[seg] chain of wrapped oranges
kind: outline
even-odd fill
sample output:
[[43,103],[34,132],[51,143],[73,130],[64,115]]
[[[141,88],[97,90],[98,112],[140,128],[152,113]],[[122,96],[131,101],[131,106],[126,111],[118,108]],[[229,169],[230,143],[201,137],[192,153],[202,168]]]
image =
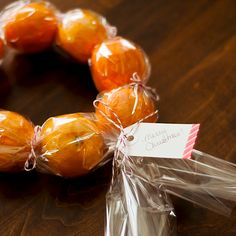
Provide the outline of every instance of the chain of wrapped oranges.
[[150,73],[150,66],[147,56],[141,48],[128,40],[121,37],[116,37],[116,28],[109,25],[105,18],[90,10],[78,9],[64,13],[60,12],[48,2],[42,1],[18,1],[6,7],[1,15],[2,37],[0,41],[0,57],[4,58],[4,44],[20,53],[36,53],[55,45],[73,57],[81,63],[89,63],[94,82],[100,93],[97,98],[98,103],[94,113],[78,113],[49,118],[41,127],[35,126],[28,120],[19,114],[4,110],[0,111],[0,172],[12,172],[31,169],[36,166],[40,171],[51,173],[65,177],[77,177],[88,173],[104,161],[110,148],[117,129],[110,121],[117,122],[117,116],[122,127],[126,127],[137,122],[152,113],[154,114],[145,121],[150,122],[156,122],[157,118],[155,114],[157,100],[151,88],[145,85]]

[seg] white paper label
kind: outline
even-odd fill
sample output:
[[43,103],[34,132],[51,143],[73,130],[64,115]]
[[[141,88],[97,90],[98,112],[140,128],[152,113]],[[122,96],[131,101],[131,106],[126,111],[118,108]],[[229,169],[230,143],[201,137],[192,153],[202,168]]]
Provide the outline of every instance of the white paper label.
[[[118,148],[127,155],[132,156],[150,157],[169,158],[182,159],[190,158],[197,136],[199,129],[200,124],[176,124],[154,123],[141,123],[138,125],[136,124],[131,126],[124,129],[124,133],[127,138],[120,136],[118,143]],[[120,146],[122,140],[124,140],[125,144]]]

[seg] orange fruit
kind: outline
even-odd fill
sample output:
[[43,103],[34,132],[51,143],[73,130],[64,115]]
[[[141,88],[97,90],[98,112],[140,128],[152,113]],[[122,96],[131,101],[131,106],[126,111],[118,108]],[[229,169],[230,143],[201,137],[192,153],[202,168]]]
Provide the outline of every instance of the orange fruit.
[[48,2],[35,2],[31,3],[18,7],[14,11],[14,8],[6,12],[3,17],[4,25],[4,36],[6,41],[9,46],[18,50],[19,51],[27,53],[31,53],[43,51],[51,46],[55,38],[57,30],[57,19],[55,15],[55,11]]
[[24,169],[24,165],[29,156],[31,149],[31,141],[34,135],[34,128],[33,124],[22,116],[14,112],[6,111],[0,111],[0,172],[12,172],[19,171]]
[[142,49],[131,42],[125,39],[120,37],[116,37],[105,41],[99,45],[96,46],[92,54],[91,63],[91,70],[93,79],[96,86],[99,91],[110,90],[126,84],[130,83],[132,75],[136,72],[140,79],[145,82],[147,80],[150,73],[150,66],[149,61],[146,55]]
[[[119,125],[115,116],[112,111],[118,116],[121,123],[124,128],[129,126],[135,123],[156,111],[157,107],[155,102],[147,91],[142,87],[138,85],[127,85],[110,91],[103,94],[98,98],[99,102],[96,109],[96,115],[97,119],[100,124],[100,128],[108,130],[109,126],[113,128],[115,127],[100,113],[102,112],[110,119]],[[157,115],[154,115],[143,121],[145,122],[149,122],[153,123],[157,121]]]
[[78,113],[70,114],[49,118],[42,126],[41,136],[42,158],[38,158],[38,166],[42,165],[47,170],[55,174],[65,177],[77,177],[88,173],[103,159],[104,149],[104,140],[92,118],[84,114]]
[[92,11],[83,9],[78,9],[67,12],[63,17],[61,23],[59,27],[57,38],[57,44],[65,51],[74,57],[74,58],[83,63],[87,63],[88,59],[91,57],[92,51],[95,46],[103,41],[109,37],[109,28],[111,28],[106,21],[106,19],[98,14]]
[[0,59],[3,58],[4,54],[4,43],[2,39],[0,37]]

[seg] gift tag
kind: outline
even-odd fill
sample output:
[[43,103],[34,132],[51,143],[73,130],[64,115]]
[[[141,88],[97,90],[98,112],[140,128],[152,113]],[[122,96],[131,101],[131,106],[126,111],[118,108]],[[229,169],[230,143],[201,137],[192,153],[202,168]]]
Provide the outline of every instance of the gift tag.
[[[120,136],[119,140],[124,139],[123,145],[118,145],[119,150],[130,156],[134,156],[164,158],[187,159],[191,157],[191,155],[199,129],[200,124],[176,124],[154,123],[140,123],[128,127],[124,129],[125,139]],[[120,141],[117,143],[121,143]]]

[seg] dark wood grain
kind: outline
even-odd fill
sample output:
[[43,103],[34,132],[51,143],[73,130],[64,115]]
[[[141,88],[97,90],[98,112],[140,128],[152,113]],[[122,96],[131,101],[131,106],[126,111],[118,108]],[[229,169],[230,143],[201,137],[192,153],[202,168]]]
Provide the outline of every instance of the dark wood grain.
[[[236,52],[236,0],[204,0],[192,1],[172,0],[136,0],[132,1],[124,0],[55,0],[53,1],[62,11],[78,7],[90,8],[105,15],[111,23],[117,26],[120,34],[140,44],[146,51],[150,58],[152,65],[152,75],[149,84],[157,88],[161,98],[160,105],[160,122],[201,123],[201,130],[197,148],[226,160],[236,163]],[[105,196],[111,176],[111,165],[109,164],[89,176],[69,181],[56,177],[38,174],[34,172],[14,175],[0,174],[0,236],[17,235],[27,236],[32,235],[81,235],[104,235]],[[41,124],[50,116],[79,111],[92,111],[92,101],[96,96],[97,92],[92,82],[88,67],[80,65],[73,61],[58,54],[52,50],[41,54],[27,56],[19,55],[9,52],[1,67],[0,74],[0,108],[17,111],[28,117],[36,124]],[[174,199],[177,214],[178,228],[178,234],[185,236],[203,235],[212,236],[217,235],[232,236],[236,235],[236,216],[234,212],[229,219],[180,200]],[[9,0],[0,0],[0,8],[10,2]]]

